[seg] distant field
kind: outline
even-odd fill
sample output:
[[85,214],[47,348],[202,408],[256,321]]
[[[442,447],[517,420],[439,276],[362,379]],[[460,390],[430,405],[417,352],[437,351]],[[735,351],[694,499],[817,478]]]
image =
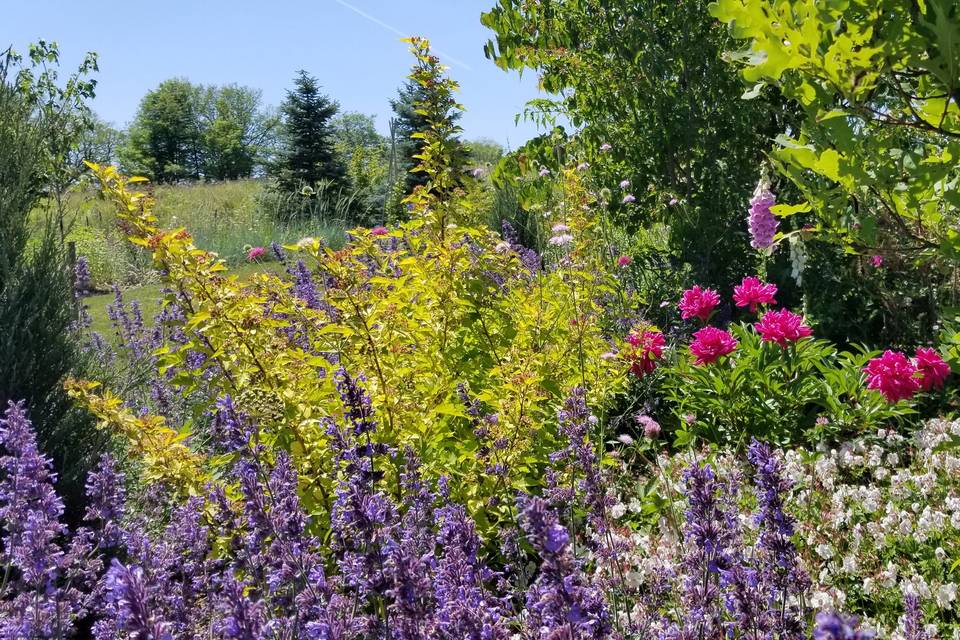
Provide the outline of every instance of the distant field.
[[[127,288],[122,291],[124,301],[128,306],[135,301],[139,302],[145,321],[150,324],[160,309],[159,303],[162,295],[162,284],[156,283]],[[99,333],[106,338],[112,338],[114,331],[107,314],[107,306],[113,302],[115,298],[114,292],[84,297],[83,301],[92,320],[91,329]],[[244,264],[231,268],[230,273],[243,277],[256,272],[282,272],[282,266],[277,262],[264,262],[253,264]]]
[[[169,228],[184,227],[190,231],[198,246],[217,253],[232,265],[244,264],[247,248],[254,246],[268,246],[270,242],[291,243],[305,236],[321,237],[335,247],[344,242],[346,224],[341,220],[322,217],[306,220],[291,220],[284,210],[285,201],[264,192],[264,183],[256,180],[240,180],[229,182],[182,185],[162,185],[153,190],[157,201],[155,212],[162,227]],[[148,256],[140,249],[127,242],[117,228],[111,207],[93,188],[69,195],[65,223],[68,239],[76,243],[78,255],[88,259],[95,284],[101,288],[117,283],[125,288],[149,285],[156,282],[156,274],[152,272]],[[37,221],[50,207],[41,206],[33,215]]]

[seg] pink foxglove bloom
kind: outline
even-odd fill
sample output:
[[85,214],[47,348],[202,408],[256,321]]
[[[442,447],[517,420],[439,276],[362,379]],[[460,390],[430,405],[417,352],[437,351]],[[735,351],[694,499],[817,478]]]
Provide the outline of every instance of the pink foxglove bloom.
[[921,347],[916,350],[916,355],[913,361],[920,374],[919,380],[921,387],[924,391],[929,391],[934,388],[943,388],[945,380],[951,372],[950,366],[942,359],[935,349]]
[[696,317],[705,322],[707,321],[720,300],[719,294],[715,291],[711,289],[702,289],[697,284],[693,287],[683,292],[679,306],[681,312],[681,316],[684,320]]
[[625,267],[631,264],[632,260],[631,256],[627,255],[622,255],[618,257],[617,262],[618,266]]
[[706,365],[714,362],[719,358],[732,352],[738,347],[738,341],[726,331],[708,325],[693,334],[694,340],[689,347],[691,354],[695,356],[695,365]]
[[256,246],[248,250],[247,255],[247,260],[252,262],[258,259],[264,255],[266,251],[263,247]]
[[658,360],[662,358],[663,352],[666,345],[662,332],[651,329],[635,329],[628,335],[627,340],[631,348],[627,353],[627,358],[631,363],[630,371],[634,376],[641,377],[652,372],[656,368]]
[[880,356],[870,360],[864,370],[867,375],[868,388],[879,391],[887,401],[891,403],[910,398],[920,389],[921,385],[916,365],[902,353],[888,350]]
[[759,278],[753,277],[745,277],[739,286],[734,287],[734,292],[733,299],[737,307],[749,307],[750,313],[755,313],[757,309],[758,305],[776,304],[775,296],[777,292],[776,285],[762,282]]
[[777,343],[780,347],[785,348],[789,342],[794,342],[812,335],[812,330],[807,326],[803,324],[803,318],[787,309],[776,311],[767,311],[754,326],[761,336],[763,341]]
[[752,240],[751,244],[755,249],[762,250],[767,249],[773,245],[773,241],[779,224],[771,210],[776,201],[774,194],[769,190],[769,186],[765,181],[761,180],[756,189],[753,197],[750,201],[750,210],[748,219],[749,225],[749,230]]
[[387,235],[388,231],[386,227],[382,226],[375,226],[370,231],[371,236],[382,236]]

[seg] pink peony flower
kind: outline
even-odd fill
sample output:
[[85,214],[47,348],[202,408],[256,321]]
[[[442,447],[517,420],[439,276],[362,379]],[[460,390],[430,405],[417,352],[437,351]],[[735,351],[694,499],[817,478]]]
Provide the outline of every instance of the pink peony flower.
[[916,378],[917,370],[916,365],[902,353],[888,350],[882,356],[871,359],[863,370],[867,374],[868,388],[879,391],[888,402],[896,402],[900,400],[911,398],[921,387],[920,379]]
[[758,305],[765,304],[776,304],[775,296],[777,292],[777,288],[775,284],[765,283],[755,277],[745,277],[739,286],[734,287],[734,292],[733,299],[737,307],[749,307],[750,313],[755,313]]
[[771,210],[776,201],[774,194],[769,191],[769,185],[762,180],[758,184],[753,197],[750,201],[750,210],[748,218],[750,234],[752,238],[751,245],[756,249],[763,250],[772,246],[775,234],[779,224]]
[[632,347],[628,352],[626,357],[631,363],[630,372],[640,378],[652,372],[657,366],[656,361],[661,358],[666,344],[664,336],[659,330],[645,329],[634,329],[627,337],[628,344]]
[[874,255],[871,260],[872,264],[875,268],[879,268],[883,266],[884,260],[883,256],[879,255]]
[[632,260],[631,256],[627,255],[622,255],[618,257],[617,262],[618,266],[625,267],[631,264]]
[[719,294],[715,291],[711,289],[702,289],[697,284],[690,289],[683,292],[679,306],[682,319],[698,318],[705,322],[707,321],[720,300]]
[[764,342],[774,342],[785,348],[788,342],[795,342],[801,339],[812,335],[812,330],[807,326],[803,324],[803,318],[787,309],[776,311],[767,311],[758,322],[753,325],[761,335]]
[[738,341],[726,331],[708,325],[693,334],[694,340],[689,347],[691,354],[696,356],[695,365],[704,365],[713,363],[720,357],[734,351],[738,345]]
[[374,226],[370,231],[371,236],[383,236],[388,234],[388,229],[383,226]]
[[912,362],[920,373],[919,381],[921,388],[925,391],[929,391],[934,388],[943,388],[945,380],[951,372],[950,366],[942,359],[935,349],[921,347],[916,350],[916,355]]
[[252,248],[248,250],[247,255],[247,261],[255,261],[266,253],[265,248],[257,246]]

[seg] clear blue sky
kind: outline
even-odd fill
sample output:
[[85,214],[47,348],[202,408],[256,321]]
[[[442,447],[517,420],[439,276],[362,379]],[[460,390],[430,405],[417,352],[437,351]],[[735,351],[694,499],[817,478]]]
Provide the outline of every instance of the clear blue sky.
[[378,129],[385,132],[390,100],[408,72],[412,59],[397,33],[428,37],[462,88],[461,101],[468,109],[462,121],[466,138],[489,137],[514,148],[536,133],[532,123],[513,124],[524,103],[538,94],[535,75],[503,72],[484,57],[482,48],[491,33],[479,23],[480,13],[493,5],[493,0],[175,0],[90,3],[77,0],[0,0],[0,50],[11,44],[20,51],[40,37],[60,44],[64,69],[76,66],[85,51],[96,51],[100,57],[99,83],[94,108],[102,118],[120,127],[132,119],[142,95],[166,78],[180,76],[205,85],[235,83],[262,89],[265,103],[278,106],[296,71],[303,67],[320,79],[325,91],[340,102],[342,109],[376,115]]

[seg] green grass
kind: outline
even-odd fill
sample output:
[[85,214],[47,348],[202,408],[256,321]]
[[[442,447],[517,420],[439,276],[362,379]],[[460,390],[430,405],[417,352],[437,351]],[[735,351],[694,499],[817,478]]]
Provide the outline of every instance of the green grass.
[[[155,283],[128,288],[122,291],[124,301],[127,306],[137,300],[142,310],[145,321],[149,326],[160,309],[159,302],[162,296],[163,284]],[[114,338],[114,329],[108,317],[107,306],[114,302],[114,293],[108,293],[88,296],[83,299],[91,319],[90,329],[110,340]],[[272,262],[248,263],[231,268],[229,272],[242,278],[257,272],[268,272],[279,273],[283,269],[280,263]]]
[[[307,220],[292,218],[284,209],[291,202],[265,192],[265,182],[256,180],[239,180],[230,182],[186,185],[162,185],[155,188],[156,205],[154,211],[162,228],[185,228],[191,233],[198,247],[215,252],[232,265],[244,265],[246,250],[254,245],[266,247],[273,241],[288,245],[306,236],[321,237],[331,246],[338,247],[345,241],[345,222],[337,218],[335,208],[326,207],[327,202],[318,202],[317,215]],[[67,239],[76,243],[78,255],[86,257],[90,265],[95,285],[105,288],[115,283],[127,288],[153,284],[158,279],[145,252],[127,242],[116,226],[112,206],[90,187],[71,194],[66,205]],[[41,206],[32,215],[38,229],[48,207]]]

